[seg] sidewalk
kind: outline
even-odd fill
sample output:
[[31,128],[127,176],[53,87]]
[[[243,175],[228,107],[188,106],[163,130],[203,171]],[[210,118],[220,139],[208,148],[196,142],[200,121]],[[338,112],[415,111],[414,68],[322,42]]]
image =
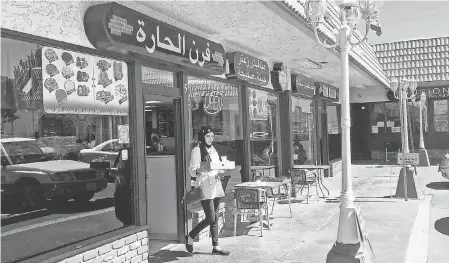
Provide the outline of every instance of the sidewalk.
[[[192,262],[196,263],[205,262],[256,262],[309,263],[321,263],[326,261],[326,256],[336,239],[338,224],[339,203],[333,202],[326,202],[322,199],[318,200],[313,196],[309,204],[296,202],[292,204],[293,218],[289,218],[288,205],[280,204],[275,206],[272,230],[264,230],[264,236],[259,238],[260,232],[258,228],[245,231],[244,227],[240,227],[236,237],[232,237],[232,228],[223,232],[220,239],[220,246],[232,252],[229,257],[215,256],[210,254],[212,248],[209,239],[194,243],[194,256],[190,255],[186,252],[183,244],[174,244],[149,257],[149,262]],[[402,262],[408,246],[408,240],[421,200],[412,200],[406,201],[399,199],[390,198],[390,179],[391,177],[391,194],[394,195],[400,168],[394,167],[390,176],[390,166],[362,165],[353,165],[352,172],[356,202],[361,208],[365,223],[365,227],[379,263],[391,263]],[[329,178],[325,178],[325,185],[329,188],[331,196],[336,197],[340,195],[341,187],[341,176]],[[311,189],[310,194],[315,195],[315,190]]]
[[429,224],[430,232],[428,237],[429,241],[428,244],[428,263],[445,263],[449,261],[449,252],[448,248],[449,240],[449,180],[445,179],[437,170],[437,166],[432,166],[427,183],[427,190],[432,197],[432,201],[430,207],[430,220]]

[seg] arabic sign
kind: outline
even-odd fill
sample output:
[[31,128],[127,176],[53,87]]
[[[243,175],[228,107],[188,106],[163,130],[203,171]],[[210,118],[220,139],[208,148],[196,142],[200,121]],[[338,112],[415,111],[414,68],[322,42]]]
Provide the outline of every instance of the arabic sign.
[[219,44],[164,23],[116,3],[107,3],[89,7],[84,17],[84,22],[86,34],[89,40],[96,48],[101,49],[131,52],[164,60],[168,60],[172,62],[188,66],[193,66],[207,71],[213,74],[223,74],[225,71],[225,52],[223,47]]
[[250,120],[267,120],[268,118],[268,100],[267,102],[268,93],[265,91],[260,90],[256,89],[248,88],[249,92],[249,108]]
[[439,87],[423,88],[419,88],[417,89],[417,93],[418,95],[416,97],[418,101],[419,99],[419,93],[420,95],[423,90],[425,92],[427,99],[445,99],[449,98],[449,86],[445,87]]
[[[407,153],[405,156],[405,164],[408,165],[419,165],[419,153]],[[403,164],[403,157],[402,153],[398,153],[397,158],[397,164]]]
[[313,97],[315,94],[316,89],[312,80],[311,79],[299,74],[292,74],[291,78],[292,84],[292,88],[293,92],[309,98]]
[[240,52],[234,52],[226,54],[229,61],[229,67],[230,73],[226,75],[229,78],[235,78],[249,82],[258,85],[264,86],[268,84],[270,76],[270,73],[268,63],[264,61],[254,57],[244,54]]
[[338,101],[339,99],[339,89],[335,87],[320,82],[316,82],[315,84],[316,90],[317,88],[317,93],[320,97],[328,99],[334,101]]
[[42,54],[43,105],[45,113],[62,114],[83,114],[106,115],[128,115],[128,77],[127,66],[125,62],[112,60],[80,53],[55,48],[43,47]]

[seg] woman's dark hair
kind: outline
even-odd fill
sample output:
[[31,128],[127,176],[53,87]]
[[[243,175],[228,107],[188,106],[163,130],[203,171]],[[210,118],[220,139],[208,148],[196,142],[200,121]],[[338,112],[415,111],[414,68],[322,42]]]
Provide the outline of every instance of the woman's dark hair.
[[198,133],[198,145],[200,149],[201,156],[201,160],[202,162],[207,161],[208,154],[207,149],[211,147],[211,145],[208,145],[205,141],[205,135],[214,131],[208,126],[203,126]]

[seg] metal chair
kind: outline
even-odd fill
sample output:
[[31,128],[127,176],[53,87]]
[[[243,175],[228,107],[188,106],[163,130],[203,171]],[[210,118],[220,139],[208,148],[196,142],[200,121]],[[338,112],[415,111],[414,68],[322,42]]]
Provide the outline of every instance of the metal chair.
[[262,189],[252,188],[236,188],[233,190],[234,194],[234,200],[235,204],[234,213],[234,236],[236,236],[237,226],[237,221],[238,215],[258,214],[260,222],[260,231],[262,237],[263,235],[263,211],[264,209],[267,219],[268,225],[268,229],[270,229],[269,217],[268,210],[268,206],[267,202],[268,198],[266,191]]
[[308,205],[309,201],[309,197],[310,187],[311,185],[315,185],[317,196],[319,199],[318,184],[318,180],[317,175],[315,170],[299,169],[290,169],[289,172],[291,176],[292,192],[292,193],[296,194],[296,185],[300,186],[300,190],[302,195],[303,188],[307,186],[307,195],[306,202]]
[[267,191],[267,195],[269,199],[273,199],[273,202],[271,214],[273,214],[274,207],[276,203],[276,201],[286,199],[288,200],[288,202],[290,213],[290,217],[292,218],[291,202],[290,198],[289,189],[289,185],[279,178],[269,177],[263,177],[259,180],[266,182],[283,182],[283,184],[276,189],[271,189]]

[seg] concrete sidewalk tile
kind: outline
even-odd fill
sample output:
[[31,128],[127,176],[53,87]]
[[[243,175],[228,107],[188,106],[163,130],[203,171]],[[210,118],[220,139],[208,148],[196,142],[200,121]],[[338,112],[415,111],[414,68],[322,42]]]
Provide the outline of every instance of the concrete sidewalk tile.
[[424,200],[419,206],[415,220],[413,226],[411,230],[407,251],[405,256],[404,263],[423,263],[427,262],[428,252],[428,246],[430,223],[430,204],[432,197],[428,195]]
[[[320,263],[325,262],[327,254],[336,240],[338,226],[339,202],[326,202],[321,198],[317,200],[311,200],[308,205],[304,202],[292,203],[293,218],[283,217],[288,214],[289,209],[287,204],[276,204],[274,211],[271,230],[263,230],[264,237],[260,237],[260,230],[256,227],[245,234],[234,237],[228,233],[224,233],[219,242],[221,247],[232,252],[229,257],[223,257],[211,255],[212,244],[210,240],[203,240],[194,243],[195,254],[191,255],[186,252],[183,244],[166,247],[163,251],[151,256],[149,262],[176,262],[181,263],[185,262],[200,263],[218,262],[245,263],[254,262],[311,263]],[[367,233],[379,262],[391,263],[402,262],[407,248],[407,241],[421,200],[410,200],[406,202],[400,199],[389,198],[389,192],[395,192],[400,168],[387,166],[368,166],[354,165],[352,169],[354,193],[356,197],[356,202],[361,208]],[[324,183],[330,192],[330,196],[339,196],[341,189],[341,175],[336,177],[324,178]],[[316,196],[315,189],[311,188],[310,193]]]

